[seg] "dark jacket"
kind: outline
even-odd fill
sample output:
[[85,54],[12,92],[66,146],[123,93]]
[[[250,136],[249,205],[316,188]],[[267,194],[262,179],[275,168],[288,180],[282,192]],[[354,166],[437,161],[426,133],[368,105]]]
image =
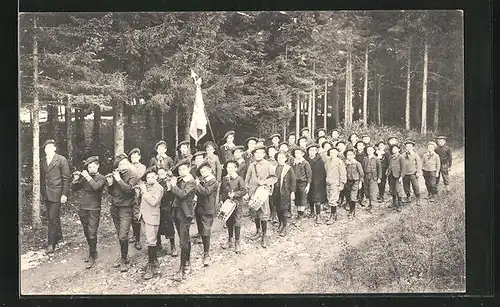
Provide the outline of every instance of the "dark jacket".
[[217,182],[221,182],[222,176],[222,165],[221,165],[219,157],[216,155],[211,156],[207,155],[205,159],[209,162],[214,175],[217,181]]
[[355,155],[355,159],[360,163],[363,165],[363,162],[366,156],[367,158],[367,155],[363,152],[361,153],[356,153]]
[[41,160],[41,190],[42,198],[51,202],[60,202],[61,196],[63,195],[68,196],[70,188],[70,178],[71,176],[68,162],[66,158],[56,153],[48,166],[44,156]]
[[310,164],[312,172],[312,177],[310,189],[308,195],[310,202],[318,202],[322,203],[326,202],[326,174],[325,165],[323,159],[318,155],[316,155],[315,158],[308,160]]
[[158,154],[150,159],[149,166],[163,167],[166,171],[171,170],[172,167],[173,169],[174,163],[173,159],[169,156],[164,157],[160,157]]
[[238,163],[237,173],[242,179],[246,177],[247,170],[248,168],[248,164],[246,160],[244,159],[240,161],[237,161]]
[[243,151],[242,157],[245,159],[246,163],[247,166],[251,164],[251,163],[255,161],[253,154],[247,151],[245,151],[244,153]]
[[364,173],[362,165],[356,160],[355,159],[353,163],[349,163],[346,159],[345,165],[346,163],[346,170],[347,180],[353,180],[358,181],[363,179],[364,177]]
[[395,155],[393,154],[390,159],[390,162],[389,167],[387,171],[387,175],[393,174],[391,175],[395,178],[398,178],[402,176],[403,164],[403,156],[400,154]]
[[435,149],[435,152],[439,155],[440,159],[441,165],[448,165],[450,168],[452,165],[452,155],[450,147],[445,144],[446,145],[441,146],[437,146]]
[[196,184],[196,188],[197,202],[195,210],[198,214],[205,215],[215,215],[215,205],[217,192],[219,183],[213,175],[206,183],[202,178],[199,184]]
[[243,202],[243,195],[247,194],[247,190],[244,179],[239,175],[235,178],[230,179],[227,175],[222,178],[221,189],[221,199],[224,203],[229,197],[228,195],[230,191],[234,192],[234,196],[233,200],[236,202],[237,206],[242,206]]
[[194,208],[193,210],[195,191],[196,193],[196,183],[193,177],[189,175],[189,180],[185,181],[184,179],[179,179],[176,185],[172,187],[172,192],[174,195],[174,199],[172,203],[172,207],[180,207],[188,218],[192,218],[194,214]]
[[294,169],[289,164],[285,164],[282,166],[278,165],[276,168],[277,183],[275,184],[274,191],[275,194],[279,193],[280,204],[276,204],[282,210],[290,208],[291,198],[291,193],[296,191],[296,179]]
[[82,200],[80,204],[80,209],[89,210],[101,210],[102,195],[103,191],[106,181],[105,177],[101,173],[97,173],[89,176],[92,178],[89,181],[81,176],[76,181],[72,181],[71,185],[71,189],[75,191],[82,190]]
[[380,154],[379,154],[377,150],[375,153],[380,160],[382,169],[384,173],[388,169],[390,161],[391,154],[388,151],[384,150],[384,152]]
[[232,147],[236,146],[234,145],[231,147],[226,143],[220,146],[220,156],[219,158],[221,163],[224,164],[225,164],[225,162],[233,158]]
[[297,182],[305,182],[310,185],[312,178],[312,172],[311,167],[308,161],[304,159],[303,161],[299,163],[295,160],[293,166],[296,177]]
[[369,158],[367,155],[364,159],[363,163],[363,167],[365,180],[371,180],[369,179],[376,181],[382,178],[382,168],[380,159],[374,156],[375,157]]
[[192,154],[189,154],[185,155],[177,154],[175,158],[174,159],[174,165],[176,165],[180,160],[184,160],[185,159],[191,161],[192,159]]
[[137,185],[140,179],[136,174],[135,170],[129,169],[120,174],[121,180],[114,180],[112,185],[108,189],[109,194],[112,196],[112,205],[122,207],[133,206],[135,203],[135,193],[134,186]]
[[172,202],[174,198],[174,196],[170,189],[170,187],[168,183],[167,184],[167,179],[158,179],[158,183],[164,188],[164,192],[162,198],[160,206],[160,210],[164,210],[168,212],[172,212]]

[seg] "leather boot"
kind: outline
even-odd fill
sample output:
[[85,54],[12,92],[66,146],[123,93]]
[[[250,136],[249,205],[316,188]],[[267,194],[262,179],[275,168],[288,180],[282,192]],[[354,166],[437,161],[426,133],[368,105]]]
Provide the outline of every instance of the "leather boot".
[[211,265],[212,262],[210,256],[209,252],[205,252],[207,253],[204,253],[203,260],[203,266],[207,267]]
[[320,215],[316,214],[315,219],[315,224],[322,224],[321,218]]
[[125,272],[128,271],[129,260],[128,259],[128,241],[126,240],[122,240],[124,241],[120,241],[121,251],[121,258],[119,267],[121,272]]
[[283,227],[280,233],[279,232],[279,236],[284,237],[287,235],[287,226],[283,226]]
[[386,208],[395,208],[396,206],[396,196],[392,196],[392,203]]
[[185,279],[185,267],[183,266],[181,266],[178,271],[174,274],[173,279],[175,281],[179,281],[179,282]]
[[249,239],[253,241],[255,241],[259,239],[260,237],[261,239],[262,233],[260,229],[258,229],[256,233],[252,236]]
[[268,244],[269,244],[267,235],[262,235],[261,241],[261,245],[263,248],[267,248]]
[[336,215],[333,213],[331,213],[327,222],[326,221],[326,225],[330,225],[334,224],[335,220],[334,216]]
[[402,198],[398,197],[396,203],[396,210],[397,212],[401,212],[401,199]]
[[370,211],[372,208],[372,202],[373,201],[369,200],[369,203],[367,207],[366,208],[367,211]]
[[235,252],[239,254],[239,252],[240,254],[242,250],[241,247],[239,240],[236,240],[235,243]]
[[229,249],[234,247],[233,240],[230,236],[227,241],[220,246],[224,249]]

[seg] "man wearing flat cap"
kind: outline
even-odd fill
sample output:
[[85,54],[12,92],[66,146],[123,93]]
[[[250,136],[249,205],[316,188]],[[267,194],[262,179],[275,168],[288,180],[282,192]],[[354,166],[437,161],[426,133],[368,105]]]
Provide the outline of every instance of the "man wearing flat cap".
[[43,145],[45,153],[45,159],[41,161],[40,165],[42,166],[41,177],[41,195],[46,205],[48,214],[47,254],[53,253],[56,245],[63,238],[60,219],[60,210],[61,204],[67,203],[67,197],[69,193],[71,176],[68,162],[66,158],[56,153],[56,145],[54,139],[48,139]]
[[176,146],[176,152],[177,154],[174,160],[174,165],[176,165],[180,160],[184,160],[185,159],[191,161],[192,157],[191,151],[190,148],[190,141],[186,140],[181,142]]
[[315,223],[320,224],[321,222],[320,217],[322,204],[326,203],[327,198],[326,191],[326,172],[325,165],[323,160],[318,153],[319,144],[311,144],[307,149],[308,155],[307,159],[310,165],[312,173],[310,188],[308,195],[308,200],[310,207],[311,217],[315,218]]
[[84,161],[84,170],[81,172],[74,172],[71,187],[73,191],[81,191],[82,195],[78,213],[89,248],[88,257],[84,260],[87,264],[85,268],[89,269],[93,267],[97,256],[97,252],[96,248],[97,242],[97,234],[100,218],[102,195],[106,180],[104,176],[99,173],[99,158],[96,156],[91,156]]
[[225,142],[220,148],[220,156],[221,164],[223,164],[228,160],[232,159],[232,149],[235,145],[234,143],[235,131],[231,130],[226,132],[222,139],[223,142]]
[[171,157],[167,155],[167,143],[163,140],[159,140],[156,144],[154,148],[157,154],[153,157],[151,158],[149,163],[149,167],[155,166],[158,168],[162,168],[168,172],[169,172],[174,165],[174,161]]
[[129,260],[128,257],[128,240],[130,228],[133,220],[133,208],[136,202],[136,197],[134,188],[138,183],[140,179],[134,169],[131,165],[126,154],[122,153],[115,157],[114,166],[115,170],[110,174],[105,177],[110,177],[107,182],[108,188],[108,192],[112,197],[111,212],[111,216],[116,229],[120,247],[120,257],[113,266],[123,272],[128,271]]
[[446,143],[447,140],[445,136],[437,136],[437,146],[435,150],[439,157],[440,157],[441,167],[439,175],[436,180],[436,185],[439,185],[440,177],[442,176],[446,192],[449,192],[449,169],[452,165],[452,155],[450,147]]

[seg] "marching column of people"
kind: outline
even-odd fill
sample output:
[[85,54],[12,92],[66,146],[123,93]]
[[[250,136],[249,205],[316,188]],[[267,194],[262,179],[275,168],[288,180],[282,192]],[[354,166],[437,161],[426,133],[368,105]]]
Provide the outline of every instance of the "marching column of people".
[[[345,203],[349,218],[355,218],[357,203],[364,208],[367,200],[366,213],[374,209],[375,202],[384,203],[387,183],[392,200],[389,206],[399,213],[403,204],[411,202],[412,191],[416,205],[421,205],[421,193],[418,181],[423,176],[429,201],[434,202],[438,194],[437,184],[442,176],[445,190],[449,191],[449,169],[452,164],[451,150],[446,144],[446,138],[440,135],[436,142],[428,142],[426,151],[421,157],[415,150],[415,141],[405,139],[403,149],[394,135],[372,145],[370,135],[351,133],[345,142],[337,129],[329,133],[323,128],[316,130],[317,140],[312,139],[309,128],[303,128],[297,141],[295,133],[289,134],[286,142],[280,134],[269,135],[267,147],[263,138],[248,137],[243,146],[235,143],[236,131],[225,132],[218,154],[216,143],[210,141],[203,144],[202,149],[192,153],[189,140],[177,143],[175,158],[167,155],[167,143],[161,139],[154,145],[154,153],[147,166],[141,163],[141,149],[133,148],[128,154],[120,153],[115,157],[113,171],[103,176],[99,171],[100,165],[99,156],[91,156],[83,161],[83,171],[74,171],[72,179],[67,159],[56,153],[56,143],[51,138],[44,143],[45,160],[42,164],[42,196],[47,206],[48,218],[47,253],[51,254],[62,237],[60,221],[60,207],[66,203],[70,189],[81,194],[78,214],[88,246],[88,255],[85,260],[87,270],[94,266],[97,258],[97,244],[103,192],[107,191],[111,198],[111,214],[120,248],[119,258],[113,266],[123,272],[129,269],[128,244],[133,243],[137,250],[142,250],[141,233],[145,240],[148,258],[143,277],[150,280],[158,273],[158,257],[163,257],[162,235],[169,243],[165,252],[172,257],[178,257],[175,238],[177,233],[180,249],[180,266],[173,279],[181,281],[191,271],[191,239],[199,237],[203,246],[203,266],[211,266],[210,248],[212,227],[220,205],[227,201],[234,202],[234,209],[224,222],[228,236],[221,248],[242,253],[241,232],[244,217],[250,216],[255,225],[255,232],[249,239],[255,241],[259,239],[263,248],[269,247],[269,228],[277,223],[276,235],[286,237],[290,218],[294,218],[293,224],[300,223],[305,217],[314,218],[315,224],[322,224],[323,205],[329,210],[326,225],[335,225],[339,220],[337,208]],[[191,223],[196,223],[197,235],[190,237]]]

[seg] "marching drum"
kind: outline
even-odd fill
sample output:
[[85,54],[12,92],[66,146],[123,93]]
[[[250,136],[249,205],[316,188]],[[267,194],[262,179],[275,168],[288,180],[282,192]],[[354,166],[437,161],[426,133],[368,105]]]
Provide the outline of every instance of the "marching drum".
[[267,186],[263,185],[258,187],[253,195],[249,201],[248,206],[249,204],[249,208],[255,211],[259,210],[267,199],[269,198],[270,194],[270,188]]
[[234,211],[236,207],[236,202],[230,199],[227,199],[221,206],[217,214],[217,217],[223,221],[225,223],[229,218]]

